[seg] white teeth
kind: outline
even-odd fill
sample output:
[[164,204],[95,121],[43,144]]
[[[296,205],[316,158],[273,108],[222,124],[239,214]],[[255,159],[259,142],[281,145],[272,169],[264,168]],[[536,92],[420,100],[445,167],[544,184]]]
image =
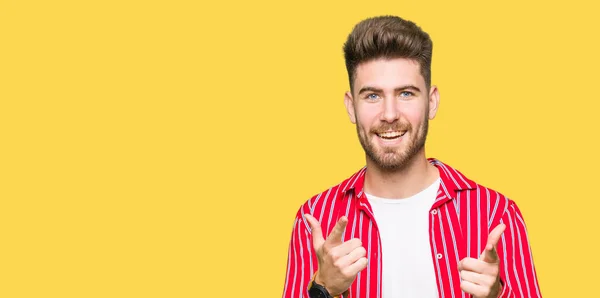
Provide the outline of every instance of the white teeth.
[[400,136],[404,134],[401,132],[393,131],[395,132],[385,132],[378,135],[385,138],[395,138]]

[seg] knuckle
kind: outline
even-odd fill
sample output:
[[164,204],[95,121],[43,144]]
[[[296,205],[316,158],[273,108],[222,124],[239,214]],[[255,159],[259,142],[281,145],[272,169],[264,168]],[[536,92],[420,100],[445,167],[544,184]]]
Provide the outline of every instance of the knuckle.
[[358,254],[362,257],[366,255],[366,249],[363,247],[361,245],[358,249]]
[[499,272],[499,268],[497,267],[493,267],[490,271],[490,272],[494,277],[498,276]]
[[328,246],[324,249],[326,253],[326,254],[330,256],[335,256],[336,254],[336,247]]
[[354,238],[350,240],[351,244],[354,247],[359,246],[363,245],[362,244],[361,240],[357,238]]
[[369,260],[365,258],[361,258],[361,268],[363,269],[367,267],[369,263],[368,261]]
[[337,250],[333,249],[329,251],[328,255],[331,259],[336,260],[338,260],[340,258],[339,253]]

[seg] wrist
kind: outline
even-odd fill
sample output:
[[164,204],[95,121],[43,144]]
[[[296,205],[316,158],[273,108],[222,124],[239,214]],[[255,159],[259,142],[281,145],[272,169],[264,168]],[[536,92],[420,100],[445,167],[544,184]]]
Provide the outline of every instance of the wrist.
[[313,282],[322,287],[326,290],[329,295],[329,297],[335,298],[339,298],[344,293],[338,293],[332,290],[323,280],[320,276],[319,273],[319,271],[317,271],[314,276],[313,281]]

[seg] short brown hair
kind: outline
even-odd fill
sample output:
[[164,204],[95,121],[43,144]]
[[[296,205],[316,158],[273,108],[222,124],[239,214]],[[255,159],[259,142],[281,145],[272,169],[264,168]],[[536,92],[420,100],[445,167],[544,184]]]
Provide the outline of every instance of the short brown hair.
[[366,19],[357,24],[349,35],[343,47],[346,66],[350,83],[351,93],[353,87],[353,83],[357,66],[361,63],[380,58],[392,59],[395,58],[403,58],[412,59],[418,62],[420,66],[420,71],[426,84],[428,90],[431,85],[431,71],[432,49],[433,45],[429,35],[414,23],[396,16],[381,16]]

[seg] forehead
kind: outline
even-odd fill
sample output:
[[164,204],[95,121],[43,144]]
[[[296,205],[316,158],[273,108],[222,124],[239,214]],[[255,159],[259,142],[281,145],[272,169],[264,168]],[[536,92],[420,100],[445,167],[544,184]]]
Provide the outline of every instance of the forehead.
[[359,64],[356,70],[354,86],[355,90],[359,90],[363,87],[367,86],[372,87],[376,87],[382,89],[393,89],[399,86],[408,85],[414,85],[420,87],[424,87],[425,83],[420,71],[420,67],[417,61],[411,59],[399,58],[389,59],[381,58]]

